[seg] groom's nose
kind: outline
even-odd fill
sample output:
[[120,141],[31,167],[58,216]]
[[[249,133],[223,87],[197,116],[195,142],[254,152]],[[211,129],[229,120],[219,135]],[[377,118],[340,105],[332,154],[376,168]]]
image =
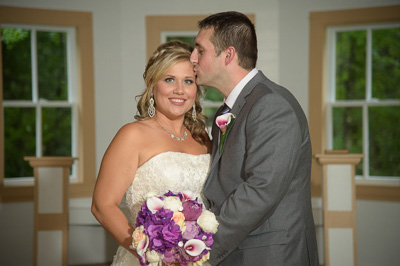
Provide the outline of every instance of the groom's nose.
[[196,48],[195,48],[191,54],[190,59],[191,63],[193,64],[197,64],[198,62],[198,52]]

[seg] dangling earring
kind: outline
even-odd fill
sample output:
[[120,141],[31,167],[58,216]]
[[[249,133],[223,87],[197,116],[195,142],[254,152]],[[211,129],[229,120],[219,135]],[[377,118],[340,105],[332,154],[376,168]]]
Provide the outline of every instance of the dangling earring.
[[193,104],[192,117],[193,121],[195,121],[196,123],[197,119],[197,114],[195,109],[196,107],[195,103]]
[[155,114],[154,100],[152,96],[149,101],[148,114],[151,119]]

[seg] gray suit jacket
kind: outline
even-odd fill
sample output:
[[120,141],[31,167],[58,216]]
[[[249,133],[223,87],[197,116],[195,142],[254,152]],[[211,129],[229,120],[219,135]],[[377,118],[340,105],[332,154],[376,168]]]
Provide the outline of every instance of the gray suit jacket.
[[318,265],[318,257],[314,223],[312,214],[310,190],[311,148],[307,119],[298,102],[288,90],[272,82],[260,72],[243,88],[231,111],[236,117],[232,127],[227,131],[222,153],[218,151],[218,140],[219,128],[213,125],[213,154],[208,178],[204,186],[203,192],[207,199],[206,205],[215,213],[220,224],[218,231],[214,236],[214,242],[209,263],[213,265],[274,265],[278,266],[289,265]]

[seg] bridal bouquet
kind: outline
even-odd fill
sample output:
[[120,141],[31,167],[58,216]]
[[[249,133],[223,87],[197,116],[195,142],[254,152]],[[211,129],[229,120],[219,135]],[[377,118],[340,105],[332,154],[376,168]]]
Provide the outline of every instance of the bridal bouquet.
[[137,251],[141,265],[160,265],[160,262],[167,264],[178,263],[181,265],[201,265],[209,259],[210,252],[213,242],[213,236],[217,231],[218,223],[213,213],[207,210],[203,209],[203,204],[199,203],[191,192],[180,192],[176,194],[170,191],[160,197],[150,196],[147,200],[141,207],[136,220],[136,228],[133,233],[132,238],[132,248]]

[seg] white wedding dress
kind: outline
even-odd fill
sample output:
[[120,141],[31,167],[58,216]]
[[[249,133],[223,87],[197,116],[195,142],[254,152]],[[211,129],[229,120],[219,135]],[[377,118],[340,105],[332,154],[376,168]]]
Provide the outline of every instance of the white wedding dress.
[[[153,157],[138,168],[134,179],[131,185],[128,189],[125,196],[125,201],[128,211],[127,217],[135,228],[136,216],[141,206],[149,194],[158,195],[162,195],[170,190],[175,193],[188,190],[200,195],[208,173],[210,157],[210,154],[197,155],[175,152],[164,152]],[[112,266],[140,266],[139,260],[124,248],[121,245],[118,249],[113,261]]]

